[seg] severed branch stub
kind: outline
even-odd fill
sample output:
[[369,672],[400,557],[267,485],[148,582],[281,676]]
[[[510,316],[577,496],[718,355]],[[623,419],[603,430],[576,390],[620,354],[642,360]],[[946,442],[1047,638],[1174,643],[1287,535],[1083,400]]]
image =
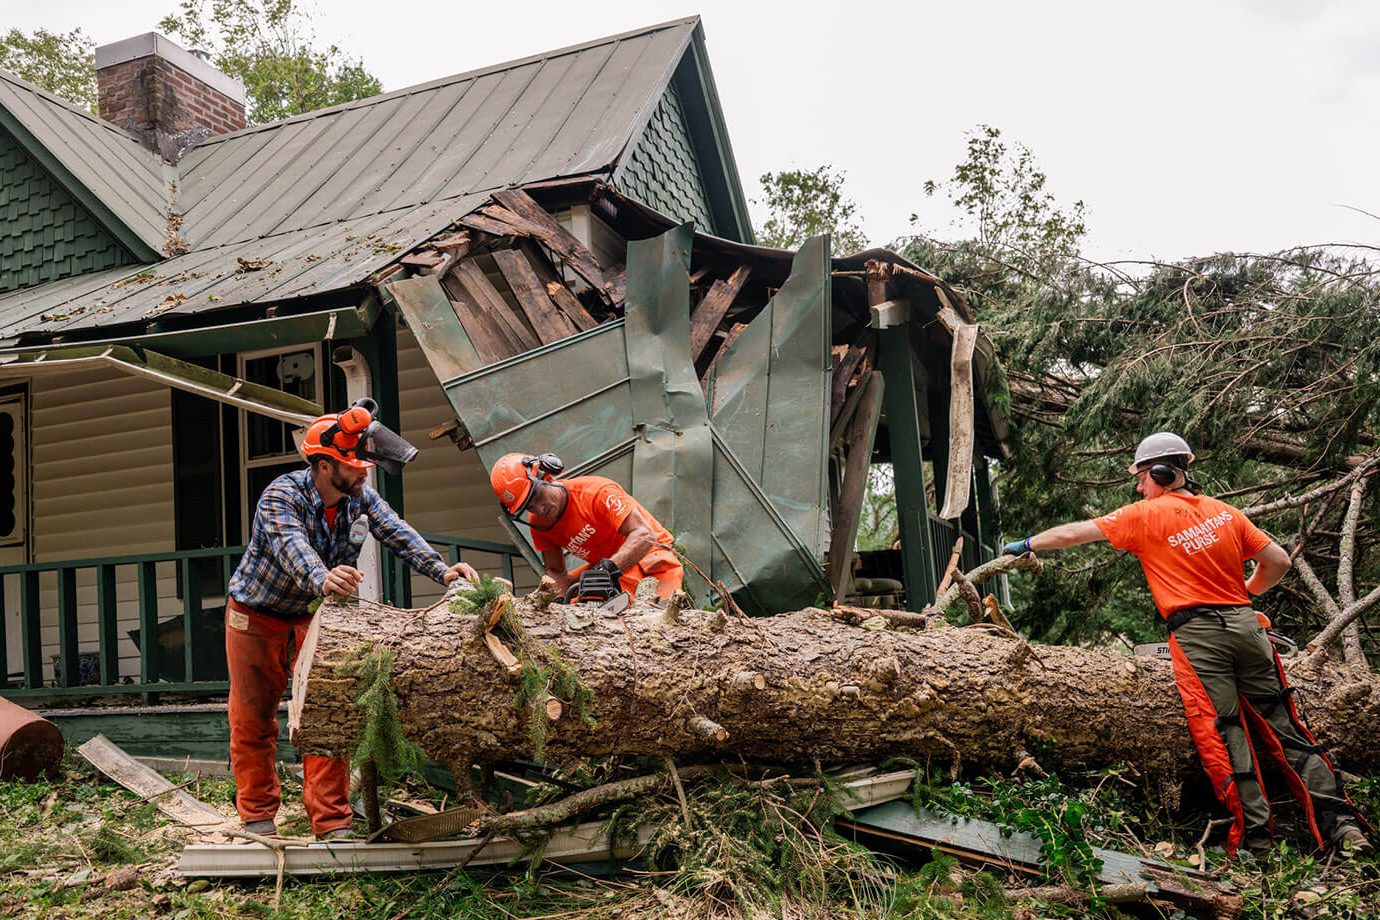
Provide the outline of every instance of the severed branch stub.
[[716,722],[704,716],[696,715],[689,720],[688,726],[696,735],[718,742],[722,742],[728,739],[728,731]]

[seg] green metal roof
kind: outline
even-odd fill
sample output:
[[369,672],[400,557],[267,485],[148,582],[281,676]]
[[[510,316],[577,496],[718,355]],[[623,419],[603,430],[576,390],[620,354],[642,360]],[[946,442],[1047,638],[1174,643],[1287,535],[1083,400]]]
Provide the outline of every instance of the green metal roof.
[[169,188],[161,158],[124,131],[84,110],[0,70],[0,127],[9,132],[42,166],[137,256],[147,259],[158,258],[165,237]]
[[[636,145],[678,69],[704,73],[700,22],[695,16],[459,75],[203,141],[176,166],[166,166],[123,132],[11,77],[0,80],[0,125],[19,121],[39,150],[49,150],[99,205],[147,244],[161,249],[169,232],[168,209],[181,215],[180,233],[190,251],[145,269],[119,269],[39,286],[0,297],[0,343],[23,334],[47,334],[319,294],[352,286],[483,202],[491,190],[570,176],[614,174]],[[721,144],[710,167],[713,188],[741,196],[730,152]],[[243,261],[270,260],[271,268],[245,271]],[[696,99],[698,109],[717,108],[717,100]],[[730,222],[720,233],[751,232]],[[733,201],[726,210],[746,213],[742,201]]]

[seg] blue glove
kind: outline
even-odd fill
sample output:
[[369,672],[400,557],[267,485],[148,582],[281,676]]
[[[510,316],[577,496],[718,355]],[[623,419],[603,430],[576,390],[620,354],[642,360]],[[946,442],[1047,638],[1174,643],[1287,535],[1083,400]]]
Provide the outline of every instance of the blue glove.
[[1028,537],[1021,540],[1006,543],[1002,548],[1003,554],[1018,555],[1031,551],[1030,540]]

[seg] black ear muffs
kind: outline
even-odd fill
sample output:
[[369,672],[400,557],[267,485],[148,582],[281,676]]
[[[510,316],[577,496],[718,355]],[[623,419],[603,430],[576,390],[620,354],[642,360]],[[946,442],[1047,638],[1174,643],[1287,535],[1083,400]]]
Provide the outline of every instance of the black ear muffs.
[[1158,485],[1166,488],[1172,485],[1175,481],[1180,472],[1177,468],[1170,465],[1157,463],[1149,466],[1148,473],[1151,479]]

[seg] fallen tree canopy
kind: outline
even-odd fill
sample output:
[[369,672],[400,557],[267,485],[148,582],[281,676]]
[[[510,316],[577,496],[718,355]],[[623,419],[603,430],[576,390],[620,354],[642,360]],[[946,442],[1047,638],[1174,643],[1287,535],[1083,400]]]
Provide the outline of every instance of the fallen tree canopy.
[[[985,771],[1010,771],[1032,754],[1046,770],[1128,764],[1148,776],[1177,777],[1193,750],[1167,662],[1078,647],[1038,646],[992,625],[956,627],[930,616],[924,629],[854,625],[837,612],[813,608],[756,620],[701,610],[668,611],[639,600],[622,615],[597,617],[538,592],[523,598],[502,595],[474,614],[451,602],[418,611],[376,605],[323,605],[298,660],[290,718],[294,741],[304,754],[350,756],[363,728],[356,680],[345,673],[360,655],[388,651],[394,658],[390,679],[402,732],[425,752],[463,777],[471,766],[516,757],[635,755],[711,760],[744,759],[779,763],[871,763],[896,755]],[[1366,729],[1380,717],[1380,693],[1372,673],[1322,659],[1294,664],[1290,679],[1303,691],[1312,725],[1350,771],[1380,770],[1380,737]],[[508,667],[491,647],[497,638],[516,655]]]

